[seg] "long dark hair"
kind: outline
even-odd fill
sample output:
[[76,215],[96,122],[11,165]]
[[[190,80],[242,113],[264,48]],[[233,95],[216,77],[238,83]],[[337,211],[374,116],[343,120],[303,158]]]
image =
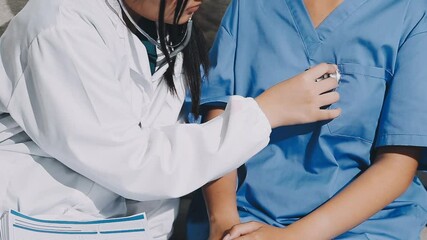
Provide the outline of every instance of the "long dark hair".
[[[208,74],[209,66],[208,50],[203,33],[199,29],[196,22],[193,22],[192,35],[188,44],[183,51],[183,71],[185,78],[186,87],[190,91],[192,103],[192,112],[196,117],[199,115],[200,95],[201,93],[202,69],[205,76]],[[177,6],[175,12],[173,24],[166,24],[164,20],[166,0],[161,0],[159,12],[158,30],[161,47],[161,49],[169,66],[164,75],[164,79],[166,82],[169,90],[174,94],[176,94],[176,89],[173,78],[176,57],[171,57],[169,53],[166,38],[168,38],[169,45],[175,45],[181,42],[185,35],[187,28],[187,24],[179,25],[178,22],[188,1],[189,0],[177,0]]]

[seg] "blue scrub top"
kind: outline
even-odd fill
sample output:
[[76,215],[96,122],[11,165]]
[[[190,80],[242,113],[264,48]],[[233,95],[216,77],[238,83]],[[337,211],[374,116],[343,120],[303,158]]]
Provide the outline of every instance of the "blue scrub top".
[[[371,151],[378,147],[395,145],[427,147],[427,1],[415,0],[346,0],[321,23],[319,27],[314,28],[302,0],[234,0],[228,9],[218,33],[211,55],[213,67],[203,90],[203,104],[214,104],[227,101],[227,97],[234,94],[255,97],[270,87],[301,72],[310,67],[322,62],[338,64],[342,77],[337,90],[342,98],[330,108],[342,108],[342,115],[333,121],[279,128],[273,131],[270,143],[265,149],[247,162],[244,177],[239,179],[241,183],[237,193],[238,208],[243,221],[255,220],[278,226],[285,226],[305,216],[335,195],[371,165]],[[411,186],[404,194],[383,210],[339,238],[366,239],[418,239],[420,230],[427,223],[427,193],[416,177]],[[421,169],[427,165],[427,150],[420,162]]]

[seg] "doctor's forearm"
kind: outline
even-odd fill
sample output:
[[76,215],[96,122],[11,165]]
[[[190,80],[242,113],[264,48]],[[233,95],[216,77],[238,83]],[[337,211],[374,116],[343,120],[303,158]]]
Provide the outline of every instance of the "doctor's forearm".
[[418,164],[416,160],[420,153],[414,148],[408,148],[390,147],[378,155],[374,164],[352,183],[336,196],[313,212],[304,218],[284,229],[286,232],[298,234],[298,239],[331,239],[355,227],[382,209],[399,196],[404,193],[414,177]]

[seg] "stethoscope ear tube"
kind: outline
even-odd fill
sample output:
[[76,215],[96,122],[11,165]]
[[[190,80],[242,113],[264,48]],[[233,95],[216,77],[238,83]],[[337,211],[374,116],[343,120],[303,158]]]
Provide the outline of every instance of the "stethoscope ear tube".
[[[188,44],[191,38],[193,23],[192,18],[191,16],[187,23],[187,27],[186,32],[183,38],[179,43],[175,45],[172,45],[166,46],[171,49],[169,52],[170,59],[178,55]],[[159,49],[162,49],[160,43],[154,39],[140,27],[139,26],[132,17],[125,6],[124,5],[123,0],[118,0],[118,2],[122,10],[128,19],[141,34],[148,39],[148,41],[154,45]],[[156,65],[160,68],[166,64],[167,62],[165,58],[162,58],[162,59],[158,61]]]
[[[188,44],[191,38],[192,30],[193,23],[191,18],[190,18],[187,24],[187,30],[186,35],[183,42],[175,49],[171,52],[170,53],[170,58],[172,58],[178,55]],[[161,60],[157,62],[157,67],[161,68],[162,67],[167,63],[167,62],[166,58],[162,58]]]

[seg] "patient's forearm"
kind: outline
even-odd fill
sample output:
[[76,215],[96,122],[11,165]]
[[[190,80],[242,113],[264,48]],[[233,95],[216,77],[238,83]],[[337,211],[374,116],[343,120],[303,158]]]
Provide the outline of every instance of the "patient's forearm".
[[414,178],[418,164],[416,158],[420,154],[416,148],[393,148],[391,147],[386,149],[378,155],[374,164],[352,183],[336,196],[313,212],[304,218],[284,229],[286,232],[299,234],[299,239],[331,239],[355,227],[385,207],[395,199],[404,193]]
[[228,229],[234,225],[240,222],[236,204],[236,182],[237,176],[236,171],[234,171],[223,177],[204,186],[203,190],[206,204],[208,212],[209,220],[211,227],[218,228],[221,229],[211,229],[214,230],[218,230],[222,231]]
[[[207,208],[211,230],[210,235],[210,239],[220,239],[222,236],[224,231],[236,224],[239,223],[239,216],[237,212],[236,199],[236,185],[237,175],[236,171],[234,171],[225,176],[204,186],[203,191]],[[206,121],[210,120],[219,115],[224,111],[221,109],[214,109],[209,111],[206,117]]]

